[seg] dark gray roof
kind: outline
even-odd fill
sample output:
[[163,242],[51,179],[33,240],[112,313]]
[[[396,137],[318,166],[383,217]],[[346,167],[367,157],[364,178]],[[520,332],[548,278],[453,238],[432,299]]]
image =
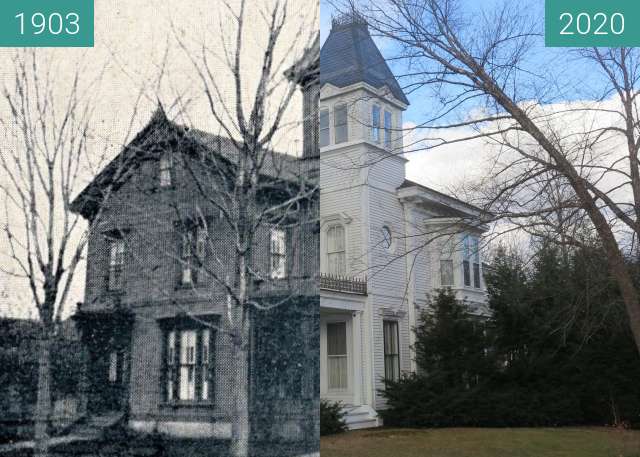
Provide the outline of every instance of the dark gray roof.
[[[80,214],[89,219],[102,201],[102,189],[110,185],[115,189],[124,183],[144,160],[158,160],[158,152],[153,151],[153,145],[159,142],[167,142],[172,145],[203,147],[214,153],[211,157],[221,158],[220,164],[237,164],[238,153],[236,144],[231,139],[195,129],[190,129],[175,123],[167,118],[161,104],[146,125],[136,136],[80,193],[71,203],[71,210]],[[280,181],[296,181],[314,165],[307,160],[301,160],[294,156],[265,149],[265,159],[260,171],[261,176]],[[173,153],[179,152],[173,149],[167,149]]]
[[376,88],[380,88],[387,85],[395,98],[406,104],[409,102],[372,38],[363,19],[354,14],[333,20],[330,33],[322,47],[320,55],[320,84],[329,83],[338,87],[345,87],[360,82],[364,82]]

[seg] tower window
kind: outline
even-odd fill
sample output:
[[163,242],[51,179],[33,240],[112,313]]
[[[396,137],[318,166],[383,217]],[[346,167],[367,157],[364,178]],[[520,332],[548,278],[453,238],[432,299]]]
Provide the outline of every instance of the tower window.
[[377,105],[373,105],[372,110],[372,140],[377,143],[381,142],[380,141],[380,107]]
[[340,143],[348,141],[348,125],[347,104],[337,105],[334,109],[334,126],[335,144]]
[[384,144],[386,148],[391,148],[392,134],[392,114],[388,111],[384,111]]
[[329,114],[329,110],[325,109],[320,111],[319,120],[319,137],[320,147],[328,146],[330,142],[330,133]]

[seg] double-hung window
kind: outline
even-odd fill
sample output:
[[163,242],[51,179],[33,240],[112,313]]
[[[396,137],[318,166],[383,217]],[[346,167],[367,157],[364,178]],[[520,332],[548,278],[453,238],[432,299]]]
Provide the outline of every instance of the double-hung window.
[[449,239],[444,242],[444,246],[441,250],[440,265],[440,287],[454,287],[454,271],[453,254],[452,243],[450,239]]
[[271,279],[284,279],[287,275],[286,230],[275,227],[271,229],[270,238],[271,273]]
[[319,117],[319,143],[320,147],[324,147],[330,144],[330,131],[329,110],[325,109],[320,110]]
[[372,137],[372,141],[379,143],[380,141],[380,120],[381,122],[380,115],[381,113],[380,106],[374,104],[372,107],[372,125],[371,129]]
[[190,225],[183,230],[181,241],[181,272],[180,281],[182,285],[190,285],[203,281],[202,274],[198,274],[203,270],[206,255],[207,235],[206,227],[199,225]]
[[481,288],[481,282],[480,261],[479,239],[473,236],[471,245],[472,249],[473,271],[473,280],[475,288]]
[[387,321],[383,321],[384,345],[384,358],[385,380],[398,381],[400,377],[400,366],[399,343],[399,328],[397,321]]
[[469,235],[465,235],[463,239],[463,274],[464,286],[471,287],[471,273],[470,269],[471,249],[471,239]]
[[112,291],[118,291],[122,290],[124,281],[123,277],[125,253],[125,241],[120,237],[109,238],[109,262],[108,285],[108,289]]
[[333,322],[327,324],[327,357],[328,379],[328,389],[333,390],[344,390],[348,388],[348,365],[347,342],[347,331],[346,322]]
[[170,330],[166,336],[166,361],[165,365],[166,391],[166,399],[170,402],[180,401],[201,402],[208,402],[211,398],[212,387],[211,385],[213,361],[211,344],[213,339],[212,330],[208,328],[194,328],[190,329],[178,329]]
[[465,235],[463,242],[464,246],[463,259],[464,286],[471,287],[473,283],[473,288],[481,288],[480,256],[479,242],[479,238],[469,235]]
[[329,227],[326,234],[327,236],[327,254],[328,274],[336,276],[344,276],[346,273],[346,259],[345,236],[345,231],[343,225],[334,225]]
[[334,107],[334,135],[336,144],[348,141],[348,119],[347,104],[341,104]]
[[392,140],[392,116],[391,112],[384,110],[384,146],[387,148],[391,148]]

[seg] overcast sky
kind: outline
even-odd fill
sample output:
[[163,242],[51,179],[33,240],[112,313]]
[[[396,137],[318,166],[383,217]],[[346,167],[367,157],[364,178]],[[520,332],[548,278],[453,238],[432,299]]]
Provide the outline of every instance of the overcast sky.
[[[215,133],[220,132],[207,108],[199,80],[189,56],[199,57],[204,44],[221,58],[223,54],[223,40],[231,38],[232,22],[221,15],[224,8],[222,2],[214,0],[182,0],[175,2],[160,0],[95,0],[95,47],[86,49],[42,49],[38,50],[51,60],[59,87],[66,87],[77,64],[84,68],[81,83],[91,96],[96,108],[91,127],[96,138],[108,144],[110,157],[116,155],[122,147],[138,94],[143,93],[134,122],[133,135],[148,122],[160,99],[171,117],[179,115],[176,120]],[[282,45],[276,60],[283,59],[283,69],[291,65],[301,49],[307,42],[307,37],[298,31],[301,27],[310,34],[318,28],[317,2],[313,0],[290,1],[287,24],[283,30]],[[249,2],[243,66],[246,88],[251,90],[259,72],[266,31],[265,18],[260,14],[268,9],[268,1]],[[276,148],[293,154],[301,145],[301,129],[298,125],[301,112],[301,97],[296,96],[283,123],[293,126],[276,138]],[[31,300],[23,285],[0,275],[0,314],[11,314],[17,303],[28,304]],[[217,82],[232,102],[232,77],[222,60],[213,60],[209,62]],[[5,87],[13,78],[10,62],[16,49],[1,49],[0,54],[0,79]],[[73,302],[83,300],[84,267],[74,282]],[[160,85],[156,84],[160,66],[166,60],[166,74]],[[173,104],[179,96],[185,103],[181,109]],[[292,43],[298,48],[295,52],[284,52]],[[178,44],[179,40],[187,47],[186,53]],[[104,70],[104,74],[97,84],[95,79]],[[21,309],[20,315],[30,314],[28,310]],[[5,216],[0,216],[0,223],[4,225]],[[5,248],[0,238],[0,251]],[[1,110],[0,115],[7,117]]]

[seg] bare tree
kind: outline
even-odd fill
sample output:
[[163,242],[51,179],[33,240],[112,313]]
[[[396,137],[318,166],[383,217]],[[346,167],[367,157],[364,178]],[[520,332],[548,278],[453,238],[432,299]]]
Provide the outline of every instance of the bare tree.
[[[541,68],[541,63],[530,56],[536,45],[541,43],[541,24],[532,19],[514,2],[471,14],[456,0],[427,0],[420,2],[401,0],[369,0],[358,8],[372,29],[397,45],[399,59],[405,59],[408,70],[404,77],[407,90],[432,89],[440,102],[439,111],[415,129],[424,134],[421,141],[408,145],[408,152],[445,145],[481,140],[492,146],[495,153],[487,178],[473,187],[476,200],[493,218],[534,234],[543,234],[550,229],[555,233],[561,232],[564,244],[581,243],[580,233],[587,231],[596,237],[606,253],[610,273],[620,288],[636,343],[640,351],[640,305],[638,291],[627,263],[625,250],[639,239],[640,185],[637,154],[640,146],[637,101],[638,55],[635,49],[585,50],[581,55],[604,74],[600,94],[591,102],[560,103],[570,88],[563,84],[559,74],[570,54],[561,55],[563,63]],[[345,2],[338,7],[352,9],[354,2]],[[577,224],[581,230],[572,231]]]
[[[181,40],[182,49],[190,56],[208,104],[212,131],[220,131],[226,140],[211,140],[208,148],[201,149],[195,162],[184,162],[203,204],[218,211],[231,234],[232,251],[229,258],[218,257],[215,264],[230,266],[229,274],[221,274],[219,269],[198,265],[202,273],[211,278],[215,286],[226,291],[228,299],[221,330],[230,335],[233,354],[233,399],[232,454],[237,457],[246,457],[249,451],[249,387],[248,369],[251,315],[256,310],[270,310],[289,302],[289,292],[276,302],[265,302],[256,296],[256,284],[260,289],[279,288],[299,294],[305,285],[275,265],[260,269],[256,251],[257,244],[270,243],[277,250],[284,239],[265,239],[264,234],[275,228],[284,233],[306,231],[317,221],[317,177],[313,173],[313,162],[274,152],[274,139],[279,135],[294,135],[302,122],[286,120],[299,85],[317,84],[319,45],[315,23],[317,11],[311,7],[305,21],[292,16],[292,6],[285,1],[277,0],[258,6],[258,16],[264,21],[259,27],[265,31],[258,60],[251,60],[252,54],[247,49],[251,36],[248,9],[256,6],[244,0],[224,4],[227,11],[222,20],[233,23],[232,38],[221,36],[222,49],[212,49],[203,45],[201,54],[192,54]],[[224,76],[217,74],[212,62],[224,62],[224,70],[233,80],[231,101],[221,82]],[[286,41],[283,31],[286,27],[294,27],[298,41]],[[206,226],[206,220],[199,214],[200,224]],[[305,252],[312,259],[318,257],[312,252]]]
[[103,72],[98,71],[92,81],[81,80],[86,69],[79,63],[71,77],[60,78],[50,60],[35,51],[22,51],[11,60],[12,75],[2,89],[2,118],[0,122],[4,139],[0,152],[0,194],[3,200],[3,238],[0,271],[9,277],[26,284],[40,324],[38,354],[37,402],[35,412],[36,456],[48,455],[48,428],[51,411],[51,346],[57,325],[68,312],[68,300],[77,268],[83,257],[88,231],[81,218],[70,210],[71,198],[82,188],[88,176],[106,160],[107,147],[102,148],[91,127],[93,112],[92,96]]

